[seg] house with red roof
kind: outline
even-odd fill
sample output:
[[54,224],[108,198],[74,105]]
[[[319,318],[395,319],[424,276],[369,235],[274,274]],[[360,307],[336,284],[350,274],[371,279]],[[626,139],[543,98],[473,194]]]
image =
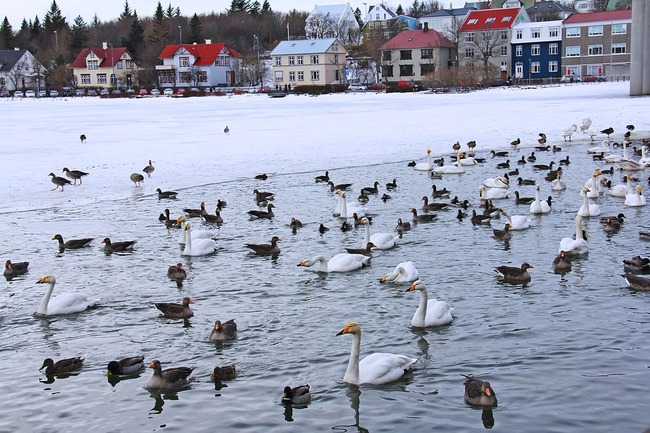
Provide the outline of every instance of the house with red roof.
[[406,30],[401,32],[381,46],[381,69],[383,81],[387,83],[395,83],[402,81],[420,82],[426,77],[441,69],[447,69],[452,66],[456,55],[456,49],[454,43],[438,32],[426,26],[422,29],[414,30]]
[[134,86],[138,86],[138,65],[126,47],[114,47],[104,42],[102,48],[83,48],[71,64],[76,88],[90,88],[94,89],[101,88],[113,89],[118,88],[130,88]]
[[473,10],[469,12],[460,28],[459,53],[459,65],[481,67],[484,75],[481,80],[486,81],[495,78],[493,73],[500,74],[504,80],[511,72],[511,41],[512,27],[517,24],[531,21],[524,7],[513,8]]
[[562,45],[564,49],[562,60],[564,70],[567,75],[574,74],[578,76],[600,76],[605,75],[610,79],[628,79],[630,74],[632,9],[625,9],[572,15],[563,21],[563,36]]
[[185,44],[167,45],[158,57],[164,64],[156,66],[159,86],[164,87],[197,87],[201,88],[221,86],[229,87],[237,85],[239,81],[238,74],[241,54],[230,48],[224,43],[213,43],[209,39],[203,44]]

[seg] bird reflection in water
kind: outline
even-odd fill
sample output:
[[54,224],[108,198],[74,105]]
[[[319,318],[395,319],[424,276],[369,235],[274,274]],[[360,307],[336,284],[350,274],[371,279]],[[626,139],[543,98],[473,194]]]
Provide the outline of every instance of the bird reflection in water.
[[164,391],[150,389],[149,391],[150,397],[155,400],[154,406],[149,413],[150,415],[155,414],[159,414],[163,411],[163,407],[165,403],[165,400],[178,400],[179,398],[177,392],[171,391],[164,392]]
[[348,391],[346,394],[350,401],[350,406],[354,411],[354,421],[355,421],[353,425],[337,425],[332,427],[332,431],[343,431],[347,432],[349,427],[354,427],[358,432],[363,433],[369,433],[369,430],[365,428],[360,425],[360,416],[359,411],[361,390],[358,386],[354,385],[348,385]]
[[490,409],[484,409],[483,408],[481,417],[483,424],[486,429],[490,429],[494,426],[495,420],[494,421],[493,411]]

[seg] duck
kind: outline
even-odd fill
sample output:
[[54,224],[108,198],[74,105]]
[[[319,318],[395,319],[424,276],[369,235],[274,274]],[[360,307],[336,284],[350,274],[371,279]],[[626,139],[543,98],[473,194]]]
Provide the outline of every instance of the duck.
[[509,188],[509,180],[504,177],[498,176],[494,178],[487,178],[483,181],[483,185],[488,188],[498,188],[505,189]]
[[534,185],[536,184],[536,180],[532,179],[525,179],[521,177],[518,177],[517,180],[518,185]]
[[290,221],[289,226],[294,232],[299,228],[301,228],[303,227],[303,223],[299,220],[295,218],[292,217]]
[[497,406],[497,397],[489,382],[478,379],[470,375],[463,375],[466,379],[464,383],[465,390],[464,393],[464,400],[467,405],[485,407],[493,407]]
[[216,244],[214,240],[210,238],[208,239],[203,238],[192,240],[192,233],[189,221],[188,223],[185,223],[184,230],[186,233],[185,245],[184,249],[182,253],[183,256],[202,256],[210,254],[216,251]]
[[348,334],[353,335],[353,340],[351,352],[347,369],[343,378],[343,382],[355,385],[366,384],[370,384],[379,385],[389,383],[400,379],[413,365],[418,360],[403,355],[388,353],[374,353],[359,361],[361,337],[361,325],[357,322],[349,322],[336,336]]
[[502,208],[500,208],[501,213],[505,216],[507,221],[511,225],[510,230],[523,230],[529,228],[532,221],[528,216],[522,215],[510,215]]
[[432,186],[432,198],[445,198],[450,196],[450,192],[446,187],[442,189],[438,189],[436,185],[434,183]]
[[411,229],[411,225],[410,222],[406,221],[402,221],[402,219],[398,218],[396,227],[395,228],[396,231],[401,232],[407,231]]
[[190,384],[191,380],[189,377],[194,369],[190,367],[178,367],[162,370],[161,364],[159,360],[155,360],[149,364],[148,367],[153,369],[153,374],[147,381],[146,387],[150,389],[164,389],[175,390],[183,388]]
[[417,223],[418,222],[428,222],[432,221],[437,218],[437,214],[418,214],[416,209],[414,208],[410,210],[413,215],[412,220]]
[[147,174],[147,177],[151,177],[151,175],[154,171],[155,169],[152,163],[152,160],[148,160],[148,165],[144,167],[142,171]]
[[567,256],[565,251],[561,250],[558,255],[554,259],[552,263],[553,269],[557,272],[565,272],[571,269],[572,265],[571,260]]
[[560,246],[558,251],[564,251],[567,255],[574,256],[588,254],[588,250],[589,251],[587,242],[584,238],[582,227],[582,222],[583,218],[579,213],[575,218],[576,231],[575,232],[575,239],[571,237],[563,238],[560,242]]
[[220,213],[220,209],[218,206],[215,210],[215,214],[214,215],[210,214],[207,214],[201,215],[202,220],[207,223],[213,223],[219,225],[223,224],[224,220]]
[[266,173],[262,173],[255,176],[254,177],[255,180],[266,180],[268,179],[268,175]]
[[628,273],[623,275],[630,289],[640,291],[650,291],[650,279],[636,275]]
[[373,195],[378,193],[379,182],[375,181],[372,187],[365,187],[361,189],[361,194],[366,195]]
[[425,212],[441,210],[446,208],[450,205],[447,203],[434,203],[436,202],[429,203],[428,198],[427,196],[423,196],[421,200],[424,202],[422,208]]
[[140,188],[141,186],[141,182],[145,181],[144,180],[144,176],[138,173],[132,173],[130,176],[130,180],[134,183],[134,187],[136,188]]
[[252,218],[263,219],[271,219],[275,216],[272,209],[276,207],[274,204],[271,203],[267,205],[267,209],[266,211],[256,210],[252,210],[248,211],[248,215]]
[[521,197],[519,191],[514,191],[515,197],[515,204],[528,204],[532,203],[535,199],[534,197]]
[[560,159],[559,164],[562,165],[570,165],[571,161],[570,162],[570,158],[568,154],[564,159]]
[[455,163],[451,165],[445,165],[438,167],[432,169],[432,173],[437,174],[461,174],[465,173],[464,167],[461,163],[460,155],[458,155]]
[[562,177],[562,172],[558,172],[556,178],[551,181],[551,189],[554,191],[560,191],[565,190],[567,186],[566,183]]
[[182,280],[186,278],[187,277],[187,273],[182,263],[178,263],[175,265],[169,266],[167,273],[168,278],[175,280]]
[[539,196],[540,186],[536,184],[535,191],[535,196],[534,201],[530,205],[529,209],[530,213],[534,214],[538,214],[549,213],[551,209],[551,204],[552,198],[549,196],[547,200],[541,200]]
[[375,246],[372,242],[368,242],[364,248],[345,248],[348,254],[361,254],[370,257],[372,257],[371,249],[375,247]]
[[367,218],[360,218],[360,224],[364,225],[365,229],[365,233],[364,240],[362,244],[362,248],[365,248],[368,243],[371,242],[375,245],[375,249],[382,250],[393,248],[395,245],[395,236],[391,233],[375,233],[370,235],[369,223]]
[[329,228],[325,226],[325,225],[321,223],[319,227],[319,232],[320,234],[324,234],[325,232],[329,231]]
[[509,223],[505,223],[503,229],[493,229],[493,233],[494,237],[500,240],[507,240],[511,239],[511,235],[510,230],[511,226]]
[[509,193],[507,190],[500,188],[488,188],[484,185],[479,186],[479,196],[481,200],[493,200],[506,199],[509,197]]
[[29,262],[16,262],[14,263],[10,260],[6,260],[5,264],[5,268],[3,274],[6,279],[10,280],[16,276],[25,274],[28,270]]
[[609,127],[605,129],[600,131],[600,133],[605,134],[609,137],[610,135],[614,133],[614,129],[611,127]]
[[236,368],[234,364],[222,366],[216,366],[211,374],[210,379],[214,382],[219,382],[236,379]]
[[426,284],[419,278],[406,290],[407,292],[416,290],[420,291],[420,300],[419,305],[411,320],[411,326],[421,328],[447,325],[453,321],[452,313],[454,309],[446,302],[437,300],[433,298],[429,300]]
[[81,134],[80,137],[80,141],[81,143],[85,143],[87,139],[86,135],[85,134]]
[[237,336],[237,325],[233,318],[223,323],[219,320],[215,321],[214,326],[210,334],[209,339],[211,341],[227,341],[235,339]]
[[397,265],[392,272],[381,277],[380,282],[385,283],[385,282],[394,283],[410,283],[417,280],[419,277],[419,273],[415,265],[411,260],[406,262],[402,262]]
[[472,214],[471,221],[474,224],[490,224],[492,219],[490,215],[478,214],[477,214],[476,210],[472,210]]
[[461,221],[469,215],[461,209],[458,209],[458,211],[456,217],[459,221]]
[[258,244],[246,244],[245,246],[253,251],[257,255],[278,255],[281,251],[277,243],[283,239],[277,236],[273,236],[270,243]]
[[520,138],[518,138],[514,140],[509,143],[516,148],[521,142]]
[[73,185],[76,185],[76,181],[79,180],[79,183],[81,186],[82,182],[82,177],[87,176],[89,173],[81,171],[82,170],[70,170],[66,167],[64,167],[62,171],[68,178],[74,180]]
[[504,281],[511,282],[531,282],[531,277],[529,273],[528,274],[528,269],[534,268],[534,266],[525,262],[519,267],[505,266],[500,266],[494,269],[497,274],[498,278]]
[[325,171],[325,173],[324,175],[320,175],[315,177],[315,182],[319,183],[322,182],[328,182],[330,179],[329,175],[329,171]]
[[583,217],[588,217],[597,216],[601,214],[600,206],[596,204],[589,203],[587,195],[588,191],[589,193],[589,188],[583,187],[581,194],[583,198],[583,202],[581,206],[578,211],[578,214]]
[[112,242],[107,236],[102,242],[104,245],[103,249],[107,253],[117,252],[132,251],[134,246],[137,241],[128,241]]
[[571,126],[562,131],[562,135],[564,139],[565,142],[571,142],[572,140],[572,136],[577,130],[577,126],[576,124],[572,124]]
[[318,272],[328,273],[335,272],[346,272],[362,268],[364,266],[369,264],[370,258],[364,255],[358,254],[339,253],[328,260],[323,256],[316,256],[311,259],[301,261],[297,266],[309,267],[318,263]]
[[525,156],[522,155],[520,159],[518,161],[517,159],[517,164],[522,165],[528,164],[527,163]]
[[605,226],[603,226],[603,230],[607,233],[614,233],[619,231],[621,227],[621,225],[618,219],[607,218],[606,221]]
[[608,219],[617,220],[621,226],[624,222],[626,217],[623,213],[618,213],[617,215],[613,215],[605,216],[600,217],[600,222],[602,223],[606,223]]
[[535,151],[532,151],[530,155],[526,158],[528,162],[532,162],[531,163],[536,161],[536,158]]
[[60,234],[56,234],[51,240],[58,240],[59,244],[59,250],[61,253],[68,249],[78,249],[86,247],[91,243],[94,238],[90,238],[72,239],[65,242]]
[[162,313],[164,317],[168,318],[177,319],[181,318],[184,319],[193,317],[194,314],[190,307],[190,304],[194,304],[194,301],[189,297],[184,297],[181,304],[177,303],[154,303],[155,307],[159,309]]
[[385,203],[392,198],[391,197],[389,194],[385,193],[384,193],[380,199]]
[[427,149],[427,157],[426,162],[416,164],[412,167],[416,170],[421,171],[431,171],[433,167],[433,166],[431,158],[431,149]]
[[129,375],[137,372],[144,368],[144,356],[136,356],[124,358],[118,361],[114,360],[109,362],[107,368],[107,374],[120,376],[121,375]]
[[306,384],[295,387],[285,386],[282,395],[281,403],[286,404],[303,405],[308,403],[311,399],[310,385]]
[[646,198],[642,193],[642,189],[641,185],[637,185],[635,193],[626,195],[624,205],[632,207],[638,207],[646,205]]
[[650,258],[643,258],[638,255],[630,259],[625,259],[623,260],[625,272],[638,273],[646,273],[650,272]]
[[200,204],[200,208],[184,208],[182,209],[185,214],[190,218],[198,218],[202,216],[207,214],[205,202],[201,202]]
[[547,164],[534,164],[533,167],[536,170],[551,170],[555,163],[554,161],[551,161]]
[[52,176],[51,181],[54,185],[55,183],[55,188],[51,189],[52,192],[60,187],[62,192],[64,191],[64,186],[73,184],[72,183],[72,182],[67,179],[63,177],[57,176],[53,173],[50,173],[49,176]]
[[157,194],[159,199],[176,199],[178,193],[175,191],[163,191],[159,188],[157,188],[156,191]]
[[510,161],[509,159],[504,162],[498,163],[496,167],[498,169],[509,169],[510,167]]
[[51,298],[56,282],[56,278],[52,275],[47,275],[38,280],[36,284],[49,284],[49,288],[42,300],[38,309],[35,315],[42,316],[64,315],[76,313],[84,311],[98,304],[98,301],[84,294],[78,293],[62,293],[55,297]]
[[48,376],[63,374],[68,373],[79,370],[83,367],[84,358],[80,357],[75,357],[73,358],[62,359],[56,362],[55,362],[50,358],[46,358],[43,363],[39,370],[45,369],[45,374]]

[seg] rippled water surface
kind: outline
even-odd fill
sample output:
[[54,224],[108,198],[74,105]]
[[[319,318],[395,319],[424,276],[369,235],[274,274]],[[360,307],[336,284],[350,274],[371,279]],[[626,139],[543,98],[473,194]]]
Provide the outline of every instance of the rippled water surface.
[[[32,262],[29,274],[4,284],[0,313],[3,404],[0,431],[66,432],[71,431],[340,431],[479,431],[491,423],[488,414],[463,404],[463,373],[490,380],[500,402],[492,414],[495,431],[640,431],[650,426],[647,416],[650,296],[626,289],[621,260],[648,253],[648,244],[638,241],[638,231],[649,227],[647,208],[624,208],[623,200],[605,196],[597,200],[606,215],[624,212],[628,218],[621,231],[609,237],[595,217],[584,223],[589,236],[590,255],[574,261],[573,271],[561,276],[550,269],[561,239],[575,233],[574,216],[581,202],[577,188],[599,164],[586,155],[587,142],[565,145],[558,155],[538,151],[538,162],[558,161],[570,152],[573,163],[564,171],[569,190],[557,193],[530,164],[520,167],[522,176],[540,181],[543,197],[553,195],[552,213],[533,217],[534,227],[514,234],[508,244],[493,238],[491,228],[456,220],[456,209],[439,212],[437,222],[416,225],[390,250],[374,252],[371,266],[351,273],[322,275],[296,264],[319,253],[328,257],[362,243],[363,229],[339,231],[340,220],[332,216],[337,197],[313,178],[323,172],[279,172],[262,182],[249,178],[182,189],[177,201],[159,201],[155,196],[137,193],[127,199],[4,214],[0,231],[5,257]],[[433,181],[402,161],[379,165],[354,165],[329,172],[336,182],[353,182],[352,201],[360,188],[379,180],[382,195],[385,183],[396,177],[398,186],[386,203],[374,196],[366,206],[373,219],[371,232],[392,232],[398,217],[410,221],[409,209],[421,206],[421,196],[430,195],[432,182],[479,207],[477,187],[484,178],[495,176],[497,160],[482,152],[487,161],[464,174]],[[351,346],[350,336],[335,336],[349,320],[362,323],[362,355],[380,351],[401,353],[418,359],[417,367],[401,381],[385,386],[349,386],[342,382]],[[193,221],[193,228],[216,230],[218,251],[208,257],[181,258],[177,229],[166,229],[157,216],[167,206],[175,216],[205,200],[210,211],[217,199],[227,200],[220,229]],[[152,370],[111,385],[103,374],[109,360],[139,354],[162,361],[164,367],[193,366],[196,380],[188,390],[164,394],[149,392],[144,386]],[[455,318],[450,327],[412,329],[409,322],[418,304],[419,294],[404,292],[407,286],[380,284],[379,278],[407,259],[415,263],[432,296],[452,304]],[[46,288],[35,283],[43,271],[57,275],[56,292],[79,291],[101,299],[100,308],[69,316],[42,318],[33,316]],[[57,359],[82,355],[87,359],[78,374],[49,383],[38,369],[45,357]],[[493,268],[503,264],[520,265],[524,260],[534,265],[530,285],[501,284],[494,276]],[[178,302],[184,296],[192,296],[195,316],[188,321],[162,319],[153,302]],[[255,188],[276,192],[274,220],[250,220],[245,211],[257,208],[251,192]],[[309,406],[287,408],[279,403],[283,386],[310,383],[314,397]],[[207,340],[213,321],[235,318],[240,335],[236,341],[216,345]],[[274,234],[283,238],[278,258],[251,256],[243,244],[268,242]],[[59,254],[53,234],[62,233],[64,238],[97,237],[90,248]],[[238,378],[218,390],[209,378],[214,366],[231,363],[237,366]],[[108,234],[114,241],[138,240],[134,253],[104,255],[99,241]],[[180,289],[166,277],[166,267],[180,261],[188,268],[188,278]],[[528,214],[528,205],[515,206],[512,199],[500,202],[513,214]],[[288,224],[293,216],[305,225],[293,234]],[[526,196],[534,195],[533,186],[513,187]],[[511,162],[532,150],[512,151]],[[331,228],[324,235],[317,232],[320,222]],[[501,227],[504,219],[493,221],[492,228]],[[620,171],[609,177],[619,184]]]

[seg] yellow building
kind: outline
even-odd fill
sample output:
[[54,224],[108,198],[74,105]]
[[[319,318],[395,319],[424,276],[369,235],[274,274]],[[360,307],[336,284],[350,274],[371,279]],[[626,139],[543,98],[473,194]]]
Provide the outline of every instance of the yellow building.
[[132,56],[125,47],[114,47],[104,43],[102,48],[84,48],[71,65],[75,81],[76,87],[81,88],[91,88],[95,89],[100,87],[109,89],[120,88],[131,88],[138,85],[138,66]]

